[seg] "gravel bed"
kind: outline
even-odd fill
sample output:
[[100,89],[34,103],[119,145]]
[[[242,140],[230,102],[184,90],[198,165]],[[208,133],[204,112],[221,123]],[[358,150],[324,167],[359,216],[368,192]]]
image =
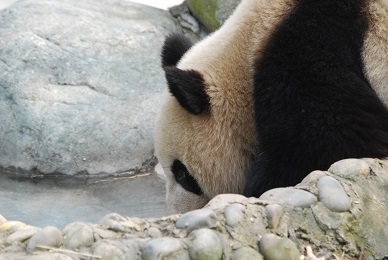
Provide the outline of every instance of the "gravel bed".
[[234,259],[317,259],[315,255],[325,259],[336,259],[339,255],[346,259],[383,259],[387,253],[386,248],[388,233],[388,219],[380,217],[388,212],[388,205],[384,202],[388,192],[385,188],[388,182],[388,162],[374,159],[348,159],[333,164],[328,171],[314,171],[295,187],[273,189],[262,195],[259,199],[233,194],[225,194],[217,196],[202,209],[195,210],[184,214],[148,219],[126,217],[113,213],[107,215],[97,224],[77,222],[71,223],[61,229],[51,226],[39,228],[17,221],[0,218],[0,259]]

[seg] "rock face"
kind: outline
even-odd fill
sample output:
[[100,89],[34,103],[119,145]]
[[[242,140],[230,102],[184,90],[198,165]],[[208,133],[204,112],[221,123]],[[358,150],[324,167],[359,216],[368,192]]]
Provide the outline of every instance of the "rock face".
[[236,7],[242,0],[186,0],[187,3],[191,12],[209,31],[213,31],[219,28],[225,21],[230,15]]
[[[274,199],[249,198],[239,195],[218,195],[205,208],[189,212],[182,215],[174,215],[157,219],[144,219],[124,217],[117,214],[110,214],[103,218],[99,224],[73,223],[68,225],[60,232],[52,226],[40,229],[15,221],[8,221],[0,216],[0,259],[51,259],[83,258],[118,259],[264,259],[272,260],[285,259],[316,259],[313,255],[327,259],[357,259],[385,259],[387,252],[388,221],[386,217],[388,192],[386,188],[388,181],[388,161],[368,159],[360,160],[350,159],[335,163],[327,172],[312,172],[305,181],[292,188],[286,188],[279,194],[276,190],[271,193],[279,195]],[[284,194],[289,193],[293,200],[304,198],[295,196],[295,190],[305,190],[315,198],[308,207],[290,201]],[[344,198],[337,201],[331,198],[331,194],[336,194],[349,200],[349,207],[343,207]],[[308,258],[299,258],[306,249]],[[347,171],[353,172],[352,177]],[[307,249],[310,245],[313,251]]]
[[0,125],[0,167],[27,170],[35,170],[45,173],[59,172],[67,174],[86,173],[118,173],[141,167],[144,162],[153,155],[152,127],[161,91],[165,88],[163,72],[160,66],[159,54],[165,35],[182,30],[168,12],[122,0],[55,0],[51,1],[39,0],[23,0],[0,12],[0,113],[2,121]]

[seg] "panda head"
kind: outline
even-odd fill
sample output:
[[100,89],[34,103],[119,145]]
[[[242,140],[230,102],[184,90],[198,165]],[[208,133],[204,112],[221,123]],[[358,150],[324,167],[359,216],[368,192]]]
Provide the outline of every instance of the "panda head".
[[[204,206],[211,198],[221,193],[241,193],[245,184],[245,173],[249,167],[254,148],[255,138],[252,102],[247,102],[240,100],[241,96],[249,96],[250,88],[246,88],[250,83],[250,78],[243,67],[238,77],[230,77],[235,73],[230,73],[235,66],[231,60],[228,66],[221,63],[223,52],[219,51],[218,47],[225,49],[230,47],[226,46],[216,46],[214,40],[209,41],[205,40],[194,46],[188,39],[181,35],[170,35],[166,40],[162,50],[162,64],[169,89],[164,93],[160,111],[155,124],[155,153],[164,170],[166,177],[166,197],[168,214],[181,213]],[[234,112],[244,116],[236,118]],[[237,87],[242,93],[234,93]]]
[[[297,6],[300,1],[292,0],[243,0],[233,14],[219,30],[193,46],[189,40],[180,35],[172,35],[166,39],[162,52],[162,63],[169,89],[164,93],[155,125],[155,153],[166,174],[166,195],[168,213],[181,213],[204,206],[213,197],[222,193],[241,193],[245,185],[247,172],[252,162],[252,158],[258,153],[257,148],[260,140],[256,140],[256,131],[254,115],[261,111],[254,111],[253,92],[253,83],[256,65],[260,60],[271,35]],[[365,74],[374,89],[386,105],[388,105],[388,75],[387,71],[388,45],[388,9],[387,0],[365,1],[368,5],[365,9],[369,20],[369,26],[365,36],[362,57]]]
[[215,196],[222,193],[242,193],[246,182],[246,177],[254,156],[257,152],[257,145],[254,115],[253,90],[254,69],[257,58],[261,56],[266,42],[278,24],[294,6],[295,0],[273,0],[269,1],[243,0],[221,28],[193,46],[190,41],[181,35],[172,35],[167,38],[162,49],[162,63],[169,89],[163,95],[154,130],[155,153],[166,174],[166,198],[168,214],[181,213],[202,207]]

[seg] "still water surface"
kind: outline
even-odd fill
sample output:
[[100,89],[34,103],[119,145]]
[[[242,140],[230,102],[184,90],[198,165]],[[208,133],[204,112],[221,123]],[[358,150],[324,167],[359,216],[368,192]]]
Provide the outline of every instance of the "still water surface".
[[97,223],[107,214],[114,212],[127,216],[147,218],[152,217],[160,217],[165,215],[165,182],[155,174],[146,174],[128,177],[97,179],[84,179],[62,176],[38,178],[22,177],[0,172],[0,214],[8,220],[19,220],[31,225],[42,227],[49,225],[53,225],[61,228],[70,222],[79,221]]

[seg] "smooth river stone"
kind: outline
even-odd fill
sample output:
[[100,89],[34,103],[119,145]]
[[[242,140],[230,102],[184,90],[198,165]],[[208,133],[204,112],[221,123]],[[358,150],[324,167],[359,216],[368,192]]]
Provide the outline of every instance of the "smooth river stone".
[[189,255],[184,244],[179,239],[168,237],[163,238],[155,239],[148,242],[144,245],[142,255],[142,260],[156,260],[169,259],[169,256],[175,255],[173,256],[177,257],[172,259],[188,260],[190,259]]
[[102,218],[103,219],[99,222],[103,225],[109,228],[114,231],[123,232],[129,232],[138,231],[136,232],[142,231],[142,230],[141,226],[137,223],[136,223],[134,219],[130,218],[126,218],[116,213],[111,213]]
[[[118,239],[112,240],[100,240],[93,244],[92,248],[92,255],[99,256],[104,260],[114,260],[139,259],[139,255],[141,251],[142,245],[141,241],[137,241],[130,239],[129,240],[123,239]],[[94,260],[97,258],[92,258],[90,259]],[[82,248],[87,250],[89,248]],[[79,250],[82,251],[82,249]]]
[[224,215],[226,220],[226,224],[231,227],[233,227],[244,219],[244,214],[245,206],[241,205],[243,204],[234,203],[227,206],[224,212]]
[[350,210],[351,205],[350,200],[347,194],[341,184],[334,178],[329,176],[325,176],[319,180],[317,185],[319,193],[318,197],[321,202],[329,209],[334,212],[344,212]]
[[311,205],[317,202],[317,198],[312,194],[306,191],[298,189],[292,188],[276,188],[268,191],[262,194],[259,198],[259,199],[264,200],[271,200],[281,202],[296,207],[307,208]]
[[262,255],[252,248],[250,247],[242,247],[232,252],[231,256],[231,260],[253,260],[251,259],[258,260],[263,260],[263,259]]
[[266,260],[278,260],[282,259],[293,260],[299,260],[299,252],[294,242],[287,238],[279,237],[273,234],[266,234],[260,239],[259,243],[260,251]]
[[51,226],[47,226],[33,235],[28,242],[27,246],[27,250],[31,252],[31,251],[35,250],[36,246],[39,245],[53,247],[60,247],[63,243],[64,239],[63,238],[62,233],[58,228]]
[[6,238],[6,242],[10,244],[11,244],[18,241],[19,242],[23,242],[32,237],[36,232],[40,230],[39,228],[38,228],[30,226],[23,228],[14,232]]
[[72,249],[76,249],[82,247],[87,247],[91,246],[94,242],[94,233],[93,229],[90,225],[83,223],[79,222],[75,222],[68,225],[63,229],[64,235],[64,244],[65,248]]
[[278,204],[270,204],[265,207],[266,217],[267,215],[268,227],[271,229],[277,228],[278,225],[280,221],[280,218],[283,216],[284,212],[282,207]]
[[103,260],[104,259],[115,259],[119,260],[124,259],[128,259],[124,252],[123,251],[119,246],[120,242],[114,243],[113,242],[108,240],[109,241],[100,240],[93,245],[93,255],[101,256]]
[[370,168],[368,164],[364,161],[360,159],[345,159],[332,164],[328,170],[329,172],[342,177],[350,179],[354,179],[354,177],[360,175],[364,176],[368,176],[370,173]]
[[209,227],[210,228],[215,226],[216,222],[217,222],[215,213],[211,210],[207,209],[198,209],[200,210],[196,210],[188,212],[184,214],[180,217],[176,223],[176,227],[180,229],[185,229],[189,232],[196,229]]
[[161,232],[158,228],[152,227],[151,226],[148,230],[148,235],[152,238],[158,238],[162,237],[162,233]]
[[328,175],[325,172],[317,170],[314,171],[309,174],[303,179],[301,183],[304,184],[308,184],[312,182],[316,181],[322,177]]
[[222,258],[223,247],[220,239],[217,234],[213,231],[209,229],[200,229],[192,232],[191,235],[191,244],[189,247],[189,254],[191,260],[199,260],[212,259],[217,260]]
[[205,208],[213,210],[218,209],[224,208],[226,206],[233,203],[244,203],[248,201],[248,198],[242,195],[238,194],[221,194],[219,195],[218,195],[209,201],[205,206]]

